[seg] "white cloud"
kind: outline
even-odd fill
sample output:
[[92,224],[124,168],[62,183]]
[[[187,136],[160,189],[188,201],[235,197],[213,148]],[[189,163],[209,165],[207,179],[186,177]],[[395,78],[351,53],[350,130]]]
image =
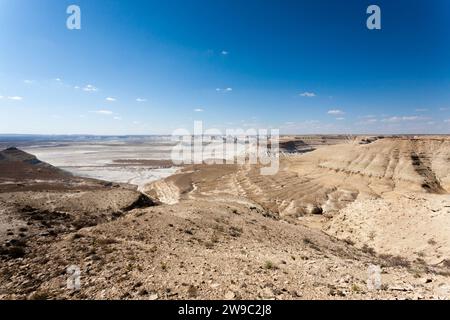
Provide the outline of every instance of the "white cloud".
[[62,79],[60,78],[55,78],[54,80],[58,82],[62,82]]
[[118,116],[116,116],[112,119],[120,121],[121,119],[122,121],[122,118]]
[[376,118],[376,116],[374,115],[368,114],[370,115],[365,115],[358,118],[367,119]]
[[23,97],[17,96],[11,96],[7,97],[7,99],[15,101],[19,101],[23,100]]
[[423,119],[422,117],[414,116],[406,116],[402,117],[402,120],[405,121],[413,121]]
[[234,90],[230,87],[226,87],[228,88],[216,88],[216,91],[219,92],[231,92]]
[[89,112],[103,115],[112,115],[113,113],[112,111],[108,110],[97,110],[95,111],[91,111]]
[[139,102],[145,102],[148,100],[144,98],[137,98],[136,101]]
[[229,52],[225,50],[224,50],[220,53],[225,56],[229,54]]
[[419,112],[426,112],[429,110],[425,108],[418,108],[414,111]]
[[450,123],[450,119],[447,119],[443,121],[446,123]]
[[133,124],[137,125],[141,123],[138,121],[133,121]]
[[78,86],[74,86],[75,87],[73,88],[77,90],[81,88]]
[[196,108],[198,109],[194,109],[194,112],[202,112],[205,110],[201,108]]
[[378,122],[378,121],[375,116],[370,115],[366,115],[368,116],[358,117],[363,120],[356,123],[358,125],[368,125],[373,124]]
[[0,95],[0,99],[3,99],[4,97]]
[[341,110],[337,109],[331,109],[333,110],[329,110],[328,113],[328,114],[333,115],[343,115],[346,113]]
[[313,98],[311,97],[316,97],[316,94],[312,92],[304,92],[300,94],[300,96],[304,97]]
[[387,118],[386,118],[381,121],[391,123],[409,121],[414,121],[423,120],[427,119],[427,118],[416,116],[395,116]]
[[345,118],[343,117],[339,117],[337,118],[336,119],[336,120],[341,121],[345,120]]
[[87,85],[83,88],[83,91],[90,92],[97,92],[98,90],[99,89],[94,86],[89,84]]
[[397,122],[402,121],[402,117],[401,117],[393,116],[395,117],[386,118],[381,121],[383,122]]
[[105,100],[109,102],[114,102],[117,100],[115,98],[111,97],[107,97]]
[[23,81],[24,83],[30,85],[28,84],[32,84],[36,81],[32,80],[25,80]]

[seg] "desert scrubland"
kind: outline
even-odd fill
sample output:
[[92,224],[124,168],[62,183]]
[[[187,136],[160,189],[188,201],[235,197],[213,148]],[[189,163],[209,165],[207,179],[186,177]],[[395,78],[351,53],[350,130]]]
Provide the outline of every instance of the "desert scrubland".
[[[8,149],[0,153],[0,298],[27,299],[302,299],[442,299],[450,297],[450,139],[446,136],[349,137],[341,136],[284,136],[281,141],[280,170],[274,175],[260,175],[260,165],[186,165],[165,179],[151,182],[140,188],[130,184],[77,177],[17,149]],[[78,266],[81,273],[81,290],[68,290],[67,266]],[[380,271],[378,285],[371,285],[374,268]]]

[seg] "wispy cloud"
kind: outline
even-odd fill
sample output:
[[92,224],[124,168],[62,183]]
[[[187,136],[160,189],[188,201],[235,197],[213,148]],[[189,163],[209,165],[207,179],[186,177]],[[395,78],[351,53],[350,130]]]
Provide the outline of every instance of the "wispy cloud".
[[361,122],[360,124],[369,124],[378,122],[379,121],[375,118],[369,118],[366,120]]
[[205,110],[201,108],[197,108],[193,110],[195,111],[193,112],[202,112]]
[[444,107],[439,109],[441,111],[446,111],[450,110],[450,108],[448,107]]
[[327,113],[330,115],[344,115],[345,113],[344,111],[337,109],[331,109],[333,110],[329,110]]
[[136,101],[139,102],[145,102],[148,100],[144,98],[137,98]]
[[83,91],[90,92],[97,92],[98,90],[99,89],[94,86],[89,84],[87,85],[83,88]]
[[218,92],[222,92],[224,93],[228,92],[232,92],[233,90],[233,88],[229,87],[225,88],[216,88],[217,93]]
[[447,119],[443,121],[446,123],[450,123],[450,119]]
[[376,118],[376,116],[371,114],[367,115],[361,116],[358,118],[365,119],[369,119]]
[[29,80],[27,79],[23,81],[25,83],[23,84],[31,85],[29,84],[33,84],[36,82],[33,80]]
[[426,120],[428,118],[417,116],[394,116],[388,118],[382,119],[382,122],[395,123],[397,122],[412,121]]
[[55,78],[54,80],[57,82],[62,82],[62,79],[60,78]]
[[116,98],[111,97],[107,97],[105,100],[109,102],[115,102],[116,100]]
[[336,119],[336,120],[341,121],[345,120],[345,118],[343,117],[339,117],[337,118]]
[[15,101],[19,101],[23,100],[23,97],[17,96],[11,96],[7,97],[7,99]]
[[221,54],[225,56],[229,54],[229,52],[225,50],[223,50],[222,49]]
[[307,97],[309,98],[316,97],[316,94],[312,92],[305,92],[298,94],[303,97]]
[[113,116],[115,117],[112,119],[117,120],[119,121],[123,119],[122,118],[118,116]]
[[417,112],[426,112],[429,110],[426,108],[418,108],[414,110]]
[[90,113],[93,113],[103,115],[112,115],[113,113],[112,111],[108,110],[96,110],[94,111],[90,111]]

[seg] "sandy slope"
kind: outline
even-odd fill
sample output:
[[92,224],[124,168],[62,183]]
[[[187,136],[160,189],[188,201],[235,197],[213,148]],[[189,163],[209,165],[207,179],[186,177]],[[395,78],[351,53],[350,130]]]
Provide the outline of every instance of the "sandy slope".
[[[134,299],[316,299],[445,298],[449,293],[445,276],[432,273],[419,264],[401,267],[363,252],[345,242],[330,237],[319,231],[267,217],[258,209],[243,205],[188,200],[176,205],[135,210],[127,215],[116,220],[60,237],[55,241],[40,241],[33,245],[41,250],[31,252],[23,259],[4,262],[1,267],[0,296],[5,298]],[[73,263],[81,269],[81,290],[76,292],[66,289],[67,275],[64,270]],[[368,268],[372,265],[383,265],[382,284],[379,290],[369,290],[367,286]]]
[[440,195],[419,193],[421,194],[388,194],[382,198],[370,200],[358,200],[342,210],[328,222],[325,231],[342,239],[350,239],[361,244],[367,244],[372,247],[378,252],[406,256],[409,260],[422,259],[433,265],[442,263],[450,257],[450,197]]

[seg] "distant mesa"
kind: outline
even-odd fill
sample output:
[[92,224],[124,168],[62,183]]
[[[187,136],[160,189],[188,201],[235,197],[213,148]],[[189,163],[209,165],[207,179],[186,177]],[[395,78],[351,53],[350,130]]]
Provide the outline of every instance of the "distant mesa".
[[295,153],[305,151],[306,148],[309,151],[314,150],[310,146],[303,141],[301,140],[291,140],[287,141],[281,142],[279,144],[280,150],[285,152],[288,153]]
[[36,157],[15,147],[10,147],[0,152],[0,180],[15,180],[19,181],[30,179],[48,180],[55,179],[65,179],[72,176],[71,174],[53,166],[40,160]]
[[5,162],[24,162],[29,164],[34,165],[42,164],[43,162],[39,160],[34,156],[15,147],[10,147],[0,152],[0,161]]

